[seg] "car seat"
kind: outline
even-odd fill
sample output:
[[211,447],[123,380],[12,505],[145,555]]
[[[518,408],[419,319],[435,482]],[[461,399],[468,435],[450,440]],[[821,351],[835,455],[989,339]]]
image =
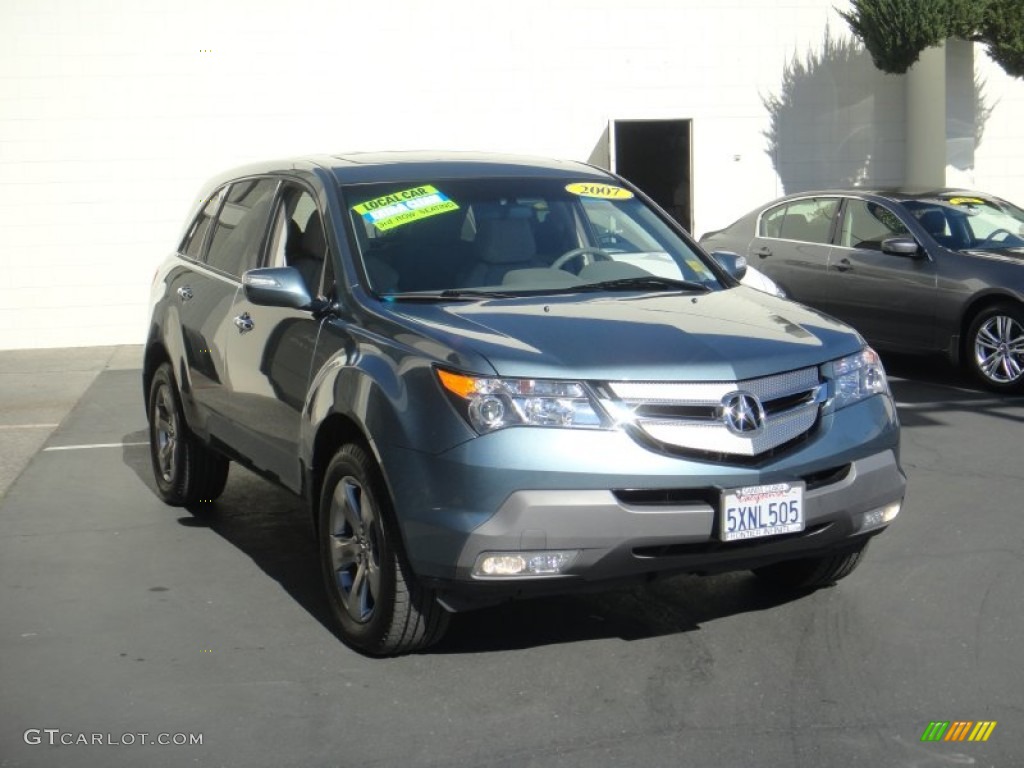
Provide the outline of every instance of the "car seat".
[[537,257],[537,247],[530,221],[523,218],[504,218],[479,221],[476,241],[478,261],[470,270],[464,281],[466,286],[500,285],[506,273],[512,270],[547,267],[548,265]]

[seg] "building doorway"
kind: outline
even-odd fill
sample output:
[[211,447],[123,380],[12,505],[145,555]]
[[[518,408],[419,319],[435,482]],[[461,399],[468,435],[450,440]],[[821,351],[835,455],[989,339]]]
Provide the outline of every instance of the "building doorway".
[[692,119],[668,119],[664,120],[612,120],[610,128],[610,169],[631,181],[662,207],[688,231],[692,232],[693,222],[692,189]]

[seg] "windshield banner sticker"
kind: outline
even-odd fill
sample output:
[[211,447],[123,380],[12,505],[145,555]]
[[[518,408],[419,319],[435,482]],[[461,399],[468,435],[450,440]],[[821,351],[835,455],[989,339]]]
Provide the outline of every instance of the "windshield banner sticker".
[[449,211],[458,210],[458,205],[430,184],[393,193],[352,207],[353,210],[381,231],[386,231],[411,222]]
[[949,203],[956,206],[965,205],[971,206],[972,205],[986,205],[985,201],[977,198],[965,197],[953,197],[948,199]]
[[615,200],[624,200],[634,198],[633,192],[617,186],[605,184],[589,182],[584,183],[573,183],[566,185],[565,189],[570,193],[579,196],[584,197]]

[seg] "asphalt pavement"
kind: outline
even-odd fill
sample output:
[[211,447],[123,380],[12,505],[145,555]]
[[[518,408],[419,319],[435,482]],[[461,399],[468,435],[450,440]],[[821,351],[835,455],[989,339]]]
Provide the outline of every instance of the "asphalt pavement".
[[[1019,652],[1024,634],[1024,520],[1022,516],[1024,399],[990,396],[941,363],[887,358],[903,424],[903,463],[909,479],[907,503],[891,529],[874,541],[861,568],[838,586],[808,594],[775,594],[749,574],[686,576],[604,594],[524,602],[457,616],[444,643],[428,652],[394,659],[371,660],[341,645],[329,628],[311,532],[299,501],[236,466],[220,502],[192,513],[163,505],[152,491],[136,348],[42,353],[0,353],[0,425],[24,429],[0,429],[7,488],[0,504],[0,766],[496,766],[729,766],[847,768],[851,766],[1024,766],[1024,669]],[[996,722],[987,741],[921,741],[931,722]]]

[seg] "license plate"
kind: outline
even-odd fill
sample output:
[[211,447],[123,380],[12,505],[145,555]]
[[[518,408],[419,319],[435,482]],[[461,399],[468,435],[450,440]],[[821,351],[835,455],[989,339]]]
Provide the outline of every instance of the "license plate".
[[803,502],[805,486],[803,482],[753,486],[729,490],[722,493],[720,536],[722,541],[732,541],[785,534],[804,530],[805,524]]

